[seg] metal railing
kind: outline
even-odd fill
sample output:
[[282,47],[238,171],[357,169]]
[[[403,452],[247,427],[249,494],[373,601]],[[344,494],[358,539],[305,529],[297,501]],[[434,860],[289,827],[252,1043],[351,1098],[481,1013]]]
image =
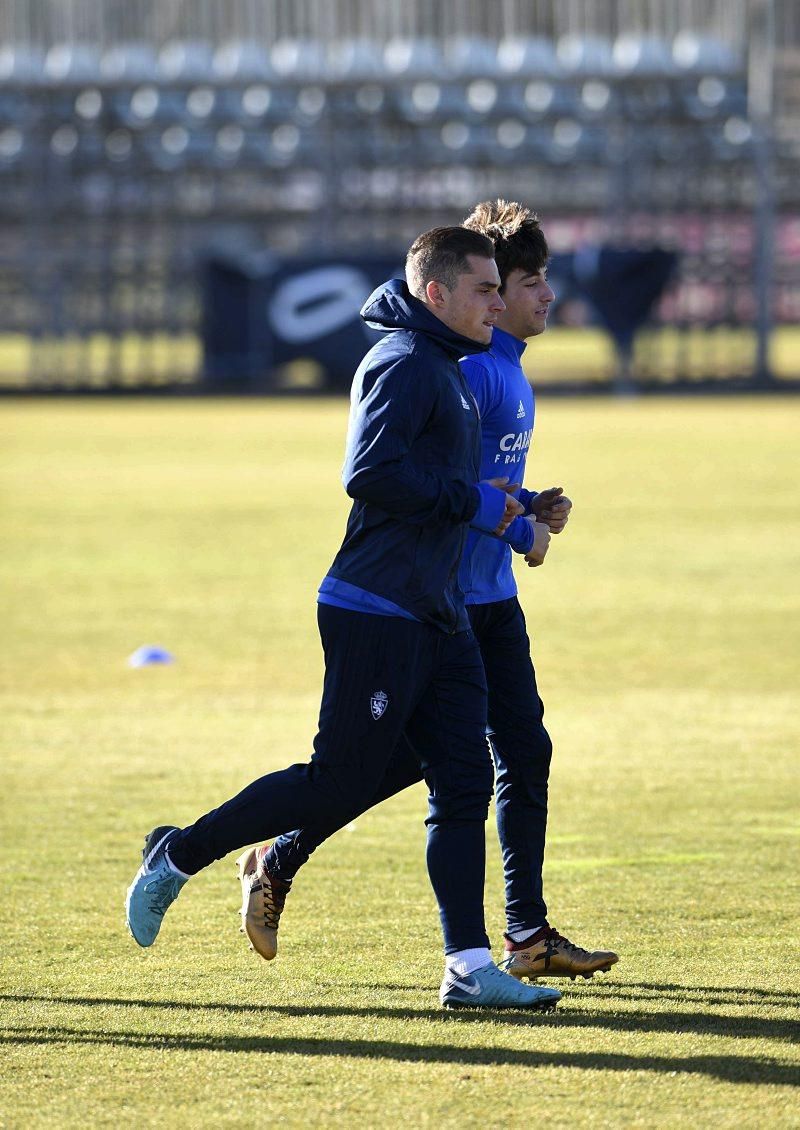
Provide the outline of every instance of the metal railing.
[[[775,322],[797,323],[800,306],[800,249],[794,233],[800,211],[799,145],[793,123],[797,107],[796,12],[792,5],[751,2],[604,3],[344,3],[153,2],[92,4],[9,0],[0,11],[0,352],[0,384],[39,387],[192,381],[199,370],[200,266],[210,247],[270,249],[281,254],[369,247],[399,252],[423,228],[457,220],[478,199],[497,195],[525,199],[541,211],[555,251],[603,242],[632,247],[655,244],[680,253],[679,274],[654,316],[649,349],[634,358],[641,379],[673,371],[674,333],[692,341],[698,329],[730,330],[731,349],[707,354],[709,375],[769,378],[769,338]],[[566,303],[561,318],[577,323],[587,316],[578,303]],[[741,347],[741,328],[758,333],[746,350]],[[661,328],[671,332],[669,348],[657,346]]]

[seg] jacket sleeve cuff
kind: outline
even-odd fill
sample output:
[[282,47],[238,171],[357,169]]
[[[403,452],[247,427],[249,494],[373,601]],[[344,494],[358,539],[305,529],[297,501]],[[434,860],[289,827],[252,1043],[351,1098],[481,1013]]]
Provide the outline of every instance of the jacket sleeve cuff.
[[532,523],[523,516],[517,516],[510,524],[500,540],[507,542],[516,553],[527,554],[533,546],[534,538],[534,531]]
[[517,496],[518,500],[524,508],[525,514],[530,514],[530,504],[539,492],[528,490],[522,487],[519,491]]
[[491,534],[499,524],[505,512],[506,496],[504,492],[482,481],[473,487],[478,493],[480,499],[477,510],[470,523],[473,527]]

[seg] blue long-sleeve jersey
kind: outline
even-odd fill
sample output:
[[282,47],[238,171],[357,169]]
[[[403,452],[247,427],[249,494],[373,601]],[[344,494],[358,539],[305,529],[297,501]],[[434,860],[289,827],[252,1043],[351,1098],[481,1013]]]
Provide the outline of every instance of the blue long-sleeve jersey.
[[[511,483],[523,482],[527,454],[531,443],[534,425],[535,403],[533,391],[521,367],[521,358],[525,348],[525,342],[495,327],[489,351],[462,359],[461,368],[480,411],[482,436],[480,479],[508,476]],[[503,539],[488,537],[474,530],[469,533],[459,572],[459,581],[467,604],[484,604],[508,599],[518,592],[512,569],[512,547],[525,553],[532,545],[532,535],[526,543],[519,541],[522,519],[516,519]],[[518,492],[519,501],[527,508],[534,493],[523,489]]]

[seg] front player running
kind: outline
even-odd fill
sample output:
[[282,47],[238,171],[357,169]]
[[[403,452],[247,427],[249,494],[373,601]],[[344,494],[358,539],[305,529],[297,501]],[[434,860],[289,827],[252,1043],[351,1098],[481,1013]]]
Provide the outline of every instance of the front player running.
[[[511,530],[502,540],[470,531],[458,578],[466,598],[472,628],[480,647],[488,684],[489,736],[496,768],[497,825],[503,856],[507,914],[506,959],[502,967],[517,977],[591,977],[595,971],[608,970],[619,958],[611,951],[589,951],[569,941],[548,924],[542,881],[548,802],[548,782],[552,745],[546,729],[524,619],[511,566],[511,546],[525,553],[529,564],[540,564],[547,547],[548,529],[556,534],[565,528],[571,504],[558,487],[538,494],[521,489],[518,496],[535,523],[535,543],[521,544]],[[464,359],[461,367],[480,410],[482,433],[482,476],[488,479],[503,476],[521,484],[534,425],[534,396],[520,363],[528,339],[544,332],[554,294],[546,280],[547,244],[535,215],[519,204],[501,201],[478,204],[464,225],[493,239],[506,309],[497,318],[490,351]],[[272,846],[246,852],[240,860],[245,928],[256,950],[269,960],[277,953],[277,926],[291,880],[319,842],[301,830],[279,837]],[[397,749],[373,805],[421,779],[419,761],[406,737]]]

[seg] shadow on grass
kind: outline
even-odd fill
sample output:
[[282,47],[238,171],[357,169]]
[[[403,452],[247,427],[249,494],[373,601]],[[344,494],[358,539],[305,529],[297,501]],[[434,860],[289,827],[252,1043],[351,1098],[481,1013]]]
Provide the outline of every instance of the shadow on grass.
[[[658,999],[715,1006],[729,1005],[739,1007],[762,1005],[766,1007],[800,1007],[800,991],[730,986],[691,986],[669,983],[619,981],[599,974],[588,983],[578,979],[574,984],[565,979],[551,980],[545,983],[560,988],[565,994],[565,1001],[580,999],[651,1001]],[[364,990],[411,992],[424,991],[430,987],[376,981],[358,983],[358,988]],[[352,988],[352,981],[321,981],[316,982],[319,987],[341,989]],[[573,989],[577,995],[572,997]]]
[[[671,983],[641,982],[617,982],[600,980],[599,984],[601,992],[612,994],[617,998],[635,1000],[672,999],[684,1002],[711,1005],[731,1005],[740,1007],[752,1003],[762,1004],[766,1007],[800,1007],[800,991],[785,989],[744,988],[733,986],[690,986]],[[593,988],[598,987],[598,983],[593,982]]]
[[765,1058],[726,1056],[692,1056],[686,1057],[642,1056],[595,1052],[551,1052],[435,1045],[387,1041],[339,1040],[269,1036],[190,1034],[152,1034],[122,1031],[91,1032],[65,1027],[55,1027],[39,1032],[12,1026],[0,1035],[0,1043],[21,1045],[110,1046],[119,1048],[170,1051],[285,1054],[290,1055],[394,1060],[408,1062],[447,1063],[465,1066],[500,1065],[527,1068],[558,1067],[622,1072],[641,1071],[673,1075],[699,1074],[734,1083],[800,1086],[800,1075],[794,1066]]
[[[132,998],[51,996],[32,994],[0,994],[0,1001],[93,1007],[108,1006],[191,1012],[221,1012],[270,1015],[280,1017],[361,1017],[373,1019],[443,1021],[466,1023],[501,1022],[508,1026],[555,1023],[561,1029],[602,1029],[609,1032],[654,1033],[692,1033],[723,1038],[800,1040],[800,1021],[754,1015],[750,1012],[732,1015],[701,1011],[570,1011],[568,999],[555,1017],[518,1011],[486,1010],[447,1012],[440,1008],[422,1009],[409,1007],[359,1006],[320,1003],[312,1006],[288,1004],[205,1002]],[[719,1005],[724,1002],[707,1000],[702,1003]]]

